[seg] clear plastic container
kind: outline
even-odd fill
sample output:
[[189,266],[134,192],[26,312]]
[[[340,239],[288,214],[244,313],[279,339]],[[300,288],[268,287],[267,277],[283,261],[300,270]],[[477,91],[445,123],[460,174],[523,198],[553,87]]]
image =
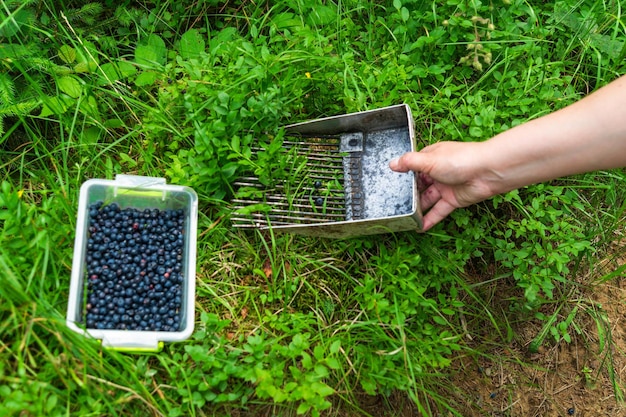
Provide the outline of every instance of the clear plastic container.
[[[165,179],[161,178],[126,175],[117,175],[115,180],[94,179],[86,181],[81,187],[80,191],[70,289],[66,319],[68,327],[77,332],[102,340],[103,346],[119,350],[134,352],[160,351],[164,342],[173,342],[185,340],[192,334],[194,327],[195,283],[198,203],[197,195],[193,189],[183,186],[167,185]],[[121,209],[134,208],[141,210],[147,209],[170,210],[183,209],[185,217],[183,235],[182,271],[183,281],[179,331],[169,331],[105,330],[86,328],[84,315],[86,299],[86,264],[89,212],[89,205],[102,200],[105,204],[117,203]]]

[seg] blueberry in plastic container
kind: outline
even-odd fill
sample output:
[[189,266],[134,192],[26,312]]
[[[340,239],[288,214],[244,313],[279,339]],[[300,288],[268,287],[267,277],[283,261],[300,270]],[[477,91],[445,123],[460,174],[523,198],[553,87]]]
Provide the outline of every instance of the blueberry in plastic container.
[[121,208],[115,203],[105,205],[100,201],[89,205],[89,234],[86,253],[87,301],[85,308],[86,327],[96,329],[179,331],[183,278],[181,274],[182,266],[184,219],[184,210],[170,210]]
[[194,190],[188,187],[168,184],[162,178],[127,175],[117,175],[114,180],[92,179],[85,182],[80,188],[66,323],[74,331],[101,341],[104,347],[130,352],[152,352],[160,350],[165,342],[183,341],[191,336],[194,328],[196,251],[198,198]]

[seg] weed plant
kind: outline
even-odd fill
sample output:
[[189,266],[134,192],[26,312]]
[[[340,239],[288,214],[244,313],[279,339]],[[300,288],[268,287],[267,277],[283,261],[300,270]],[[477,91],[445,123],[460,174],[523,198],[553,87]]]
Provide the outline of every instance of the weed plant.
[[[537,320],[545,326],[530,346],[569,340],[580,309],[568,298],[574,289],[590,284],[580,278],[624,221],[624,171],[600,172],[528,187],[456,213],[428,234],[409,233],[336,241],[235,230],[230,226],[232,183],[243,174],[271,178],[283,124],[403,103],[409,104],[414,113],[420,147],[440,140],[481,141],[520,123],[565,106],[626,72],[626,26],[620,1],[576,0],[533,2],[515,0],[426,2],[419,0],[315,2],[308,0],[282,0],[270,2],[173,0],[109,1],[0,0],[0,368],[0,415],[151,415],[160,416],[231,415],[362,415],[359,397],[405,392],[421,415],[460,414],[439,389],[455,354],[480,354],[481,344],[526,343],[513,332],[517,321]],[[197,330],[188,342],[169,345],[160,354],[137,356],[116,353],[66,329],[65,319],[79,186],[88,178],[112,178],[117,172],[162,177],[170,183],[192,186],[200,196],[197,286]],[[480,343],[467,344],[467,324],[488,330],[473,337]],[[499,292],[496,309],[492,288],[507,289]],[[266,151],[252,152],[261,142]]]

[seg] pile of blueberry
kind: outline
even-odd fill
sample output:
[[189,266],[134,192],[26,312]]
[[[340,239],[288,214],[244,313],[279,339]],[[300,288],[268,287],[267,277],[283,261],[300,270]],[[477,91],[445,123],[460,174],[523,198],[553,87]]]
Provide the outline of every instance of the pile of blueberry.
[[106,204],[98,202],[89,206],[88,235],[86,257],[87,300],[85,312],[86,327],[92,329],[108,329],[154,331],[178,331],[181,325],[181,308],[183,289],[183,277],[182,273],[184,216],[183,210],[171,210],[120,208],[116,203]]

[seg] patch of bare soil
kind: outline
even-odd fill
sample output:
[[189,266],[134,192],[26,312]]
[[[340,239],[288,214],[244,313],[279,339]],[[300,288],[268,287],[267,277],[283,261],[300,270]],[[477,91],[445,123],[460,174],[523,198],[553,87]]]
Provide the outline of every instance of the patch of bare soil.
[[[570,331],[573,341],[555,343],[550,335],[536,353],[530,353],[528,346],[540,329],[537,323],[523,322],[515,329],[516,333],[510,346],[504,347],[501,343],[489,351],[483,344],[479,350],[486,354],[480,358],[460,358],[454,364],[452,373],[449,377],[451,404],[465,416],[556,417],[574,416],[581,417],[626,416],[623,387],[626,379],[626,279],[618,277],[609,281],[587,286],[577,293],[571,304],[577,308],[576,318],[573,323],[578,331]],[[614,258],[604,266],[604,273],[624,264],[626,260]]]

